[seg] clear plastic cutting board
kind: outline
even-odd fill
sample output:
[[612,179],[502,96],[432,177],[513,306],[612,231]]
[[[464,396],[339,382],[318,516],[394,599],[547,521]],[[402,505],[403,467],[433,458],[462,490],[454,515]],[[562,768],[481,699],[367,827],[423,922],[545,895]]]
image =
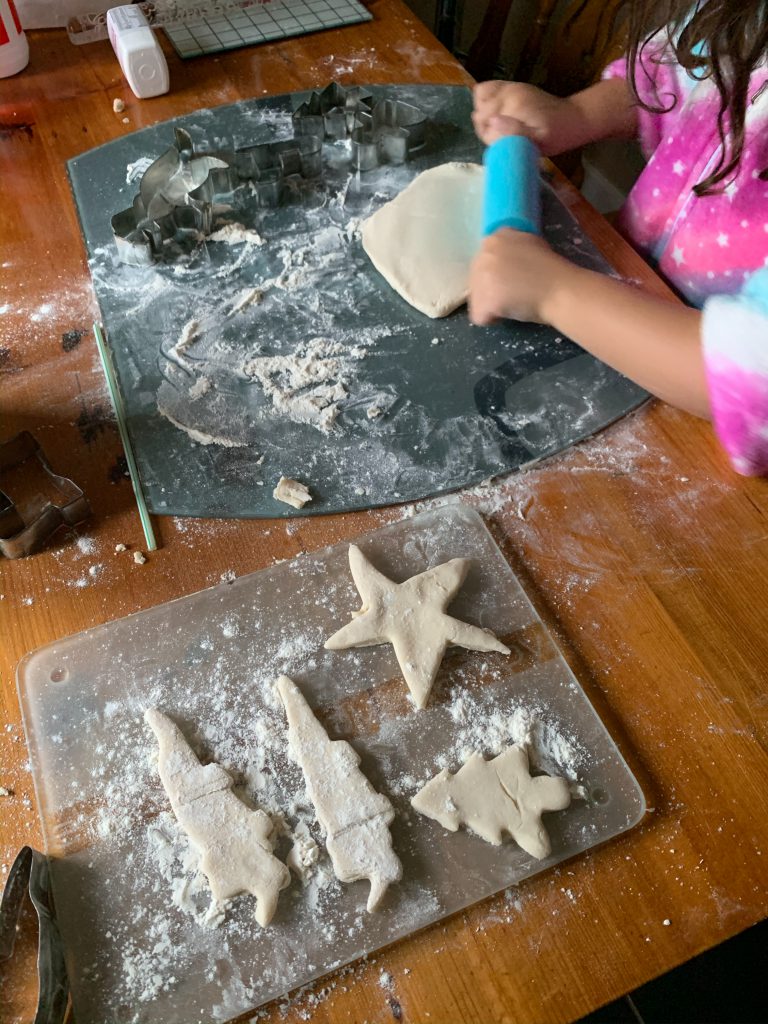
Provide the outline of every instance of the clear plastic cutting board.
[[[427,711],[413,711],[390,646],[329,653],[321,645],[360,605],[348,568],[346,542],[68,638],[28,655],[19,666],[18,681],[55,895],[79,1024],[135,1021],[170,1024],[229,1019],[635,826],[646,810],[642,792],[477,513],[457,503],[369,533],[357,542],[378,568],[398,581],[458,555],[472,558],[472,569],[450,611],[459,617],[491,629],[513,649],[510,657],[451,650],[443,663]],[[187,843],[173,819],[155,767],[156,743],[141,714],[147,706],[157,706],[176,720],[202,760],[216,760],[231,772],[244,799],[282,818],[276,853],[285,858],[296,833],[310,829],[321,855],[307,881],[293,878],[268,929],[255,924],[252,896],[233,900],[219,924]],[[365,914],[367,882],[342,885],[333,879],[299,769],[286,757],[284,719],[271,683],[281,671],[294,677],[332,737],[350,740],[362,758],[361,767],[377,789],[389,796],[398,811],[391,831],[405,874],[375,915]],[[409,797],[443,766],[455,771],[472,748],[490,756],[512,741],[527,741],[535,768],[570,776],[586,794],[565,811],[545,816],[554,851],[545,862],[534,861],[509,840],[497,848],[466,832],[451,833],[410,809]]]

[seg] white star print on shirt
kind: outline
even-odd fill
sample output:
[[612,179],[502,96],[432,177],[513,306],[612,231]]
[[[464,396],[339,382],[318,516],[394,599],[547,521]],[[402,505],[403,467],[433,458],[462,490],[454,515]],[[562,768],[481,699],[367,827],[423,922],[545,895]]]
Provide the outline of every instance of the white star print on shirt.
[[729,247],[729,236],[724,233],[720,233],[717,238],[717,242],[718,246],[723,247]]
[[684,251],[681,247],[677,246],[673,249],[672,258],[678,267],[685,262],[684,255]]
[[678,160],[673,164],[673,171],[675,175],[683,176],[685,169],[685,165],[682,161]]

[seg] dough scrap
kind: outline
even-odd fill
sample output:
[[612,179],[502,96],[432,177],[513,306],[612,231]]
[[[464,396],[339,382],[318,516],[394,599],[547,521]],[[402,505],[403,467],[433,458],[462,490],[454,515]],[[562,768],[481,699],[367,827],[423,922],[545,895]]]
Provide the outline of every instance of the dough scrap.
[[364,350],[358,346],[351,348],[318,336],[287,355],[260,355],[247,359],[242,368],[245,375],[257,381],[276,412],[298,423],[307,423],[327,435],[331,432],[341,411],[340,403],[349,396],[346,385],[351,369],[351,360],[364,358]]
[[289,749],[303,771],[308,791],[319,821],[326,833],[326,845],[336,877],[344,883],[367,878],[372,883],[366,905],[369,913],[376,910],[389,885],[402,878],[402,865],[393,850],[389,826],[395,813],[390,801],[383,795],[376,792],[358,767],[360,758],[346,741],[331,741],[294,682],[284,674],[277,681],[277,688],[285,708],[288,724]]
[[290,505],[295,508],[300,509],[313,499],[307,487],[303,484],[293,479],[281,476],[276,487],[273,491],[273,497],[277,500]]
[[294,872],[305,886],[318,865],[319,849],[305,824],[301,823],[293,832],[293,844],[286,858],[286,864],[290,870]]
[[437,821],[450,831],[457,831],[462,823],[486,841],[494,845],[501,845],[503,831],[508,832],[519,846],[536,859],[543,859],[551,853],[551,842],[540,817],[544,812],[564,809],[569,806],[571,798],[569,783],[564,779],[550,776],[530,777],[527,753],[523,747],[514,744],[489,762],[475,751],[454,776],[446,768],[429,781],[410,801],[418,812]]
[[219,764],[201,765],[179,729],[168,717],[155,708],[145,710],[145,719],[156,735],[159,745],[158,765],[160,777],[169,799],[175,816],[200,856],[200,868],[206,876],[215,901],[224,901],[242,893],[252,893],[256,898],[256,920],[263,927],[269,924],[275,912],[280,891],[290,883],[290,871],[272,853],[273,822],[262,810],[251,811],[231,790],[232,778]]
[[334,650],[391,643],[405,680],[418,709],[424,709],[447,646],[454,645],[477,651],[495,651],[509,655],[509,649],[489,631],[460,621],[444,612],[466,578],[471,562],[465,558],[453,559],[397,584],[375,569],[357,546],[350,545],[349,558],[352,575],[363,603],[360,611],[353,613],[353,619],[325,642],[325,649]]
[[484,170],[480,164],[450,162],[422,172],[394,199],[380,208],[362,224],[362,245],[373,264],[391,286],[416,309],[432,318],[444,317],[466,302],[468,295],[469,267],[481,241]]

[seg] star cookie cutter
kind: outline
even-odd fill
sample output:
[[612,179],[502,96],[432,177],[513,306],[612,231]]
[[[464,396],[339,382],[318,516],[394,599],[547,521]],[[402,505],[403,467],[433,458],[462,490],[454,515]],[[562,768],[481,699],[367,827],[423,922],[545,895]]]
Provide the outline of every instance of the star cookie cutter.
[[407,161],[412,152],[421,148],[426,140],[427,116],[418,108],[401,100],[383,99],[376,102],[370,115],[360,114],[362,124],[351,132],[352,163],[361,172],[372,170],[384,163],[401,164]]
[[[29,431],[23,431],[0,445],[0,488],[3,487],[2,474],[21,469],[26,463],[36,460],[48,478],[50,486],[45,489],[47,493],[34,496],[24,503],[23,509],[0,489],[0,553],[10,559],[20,558],[38,551],[61,525],[75,526],[90,516],[91,508],[82,491],[72,480],[54,473],[37,441]],[[50,495],[51,489],[55,494],[55,501]]]
[[294,112],[292,116],[293,127],[295,136],[312,136],[322,140],[328,138],[336,140],[346,138],[360,125],[362,116],[370,116],[374,106],[373,98],[369,92],[360,87],[344,88],[336,82],[332,82],[321,91],[313,91],[308,100],[304,101]]
[[219,196],[230,194],[246,183],[250,184],[260,207],[276,207],[282,202],[285,178],[294,175],[310,178],[318,176],[322,168],[322,144],[319,139],[309,136],[261,144],[241,149],[209,151],[195,146],[188,132],[177,127],[174,144],[153,163],[142,176],[139,189],[131,207],[114,215],[111,224],[119,259],[124,263],[139,266],[150,265],[161,257],[167,244],[172,241],[196,241],[212,231],[214,200]]

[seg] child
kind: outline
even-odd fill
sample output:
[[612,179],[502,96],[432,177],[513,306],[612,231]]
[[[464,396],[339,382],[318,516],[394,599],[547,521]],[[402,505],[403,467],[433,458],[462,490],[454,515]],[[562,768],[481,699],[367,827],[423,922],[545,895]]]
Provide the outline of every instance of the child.
[[521,83],[487,82],[476,87],[474,124],[486,144],[503,134],[522,133],[534,140],[545,155],[553,155],[598,139],[639,135],[648,162],[620,214],[619,227],[629,240],[696,309],[655,298],[631,286],[578,267],[554,253],[542,239],[505,229],[485,239],[471,271],[470,316],[479,325],[503,317],[547,323],[661,398],[702,417],[711,417],[737,471],[747,474],[768,474],[768,24],[766,0],[705,0],[693,6],[689,0],[637,1],[629,7],[629,56],[608,67],[602,82],[563,100]]

